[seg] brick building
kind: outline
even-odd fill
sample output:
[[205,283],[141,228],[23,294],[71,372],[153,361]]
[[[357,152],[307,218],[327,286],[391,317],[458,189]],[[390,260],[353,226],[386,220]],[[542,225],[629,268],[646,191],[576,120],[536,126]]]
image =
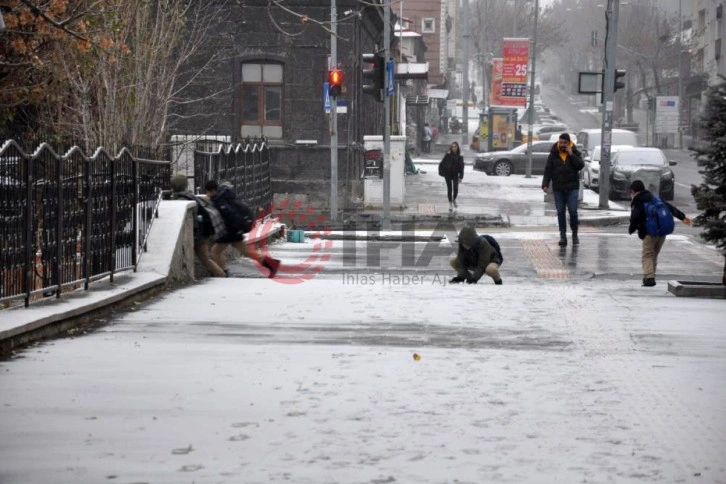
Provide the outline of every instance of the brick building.
[[[265,0],[246,0],[239,2],[216,0],[225,2],[224,15],[215,20],[210,32],[194,58],[187,64],[186,75],[179,79],[186,99],[203,101],[179,105],[172,115],[181,117],[172,134],[187,135],[228,135],[233,140],[265,136],[272,149],[271,172],[273,194],[296,194],[320,209],[328,205],[330,189],[330,119],[323,109],[323,83],[327,76],[331,41],[330,25],[331,9],[330,0],[286,0],[283,5]],[[347,102],[347,113],[338,116],[339,208],[349,208],[360,195],[361,145],[364,135],[382,133],[383,105],[361,92],[360,53],[383,49],[383,7],[373,6],[378,0],[363,3],[352,0],[337,0],[337,63],[345,75],[343,92],[339,99]]]

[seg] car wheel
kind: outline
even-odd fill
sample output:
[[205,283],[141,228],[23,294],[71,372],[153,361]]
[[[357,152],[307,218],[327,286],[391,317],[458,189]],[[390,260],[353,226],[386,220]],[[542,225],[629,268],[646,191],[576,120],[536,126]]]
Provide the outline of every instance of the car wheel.
[[512,165],[507,161],[498,161],[494,167],[494,173],[498,176],[510,176],[513,170]]

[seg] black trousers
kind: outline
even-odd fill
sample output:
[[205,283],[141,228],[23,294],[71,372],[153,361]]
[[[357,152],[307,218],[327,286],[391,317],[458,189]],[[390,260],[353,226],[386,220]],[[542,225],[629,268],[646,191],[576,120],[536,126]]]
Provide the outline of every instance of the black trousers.
[[449,202],[455,201],[458,195],[458,190],[459,180],[458,176],[451,177],[446,176],[445,179],[447,187],[447,196]]

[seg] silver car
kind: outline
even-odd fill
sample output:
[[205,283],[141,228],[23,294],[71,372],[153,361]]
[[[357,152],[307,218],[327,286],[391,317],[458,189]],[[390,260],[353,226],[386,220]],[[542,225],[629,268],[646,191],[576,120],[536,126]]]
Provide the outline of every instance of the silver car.
[[[506,176],[514,174],[525,174],[528,159],[527,144],[525,143],[508,151],[502,151],[481,153],[477,155],[474,164],[474,170],[483,171],[489,175]],[[543,174],[547,158],[553,145],[552,141],[534,141],[532,144],[532,173],[537,174]]]

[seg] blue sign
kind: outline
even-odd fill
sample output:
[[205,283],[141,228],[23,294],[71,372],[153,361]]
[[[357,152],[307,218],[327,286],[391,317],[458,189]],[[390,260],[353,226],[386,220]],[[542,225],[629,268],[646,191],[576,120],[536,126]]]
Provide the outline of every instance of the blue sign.
[[329,83],[324,81],[323,86],[323,106],[325,113],[330,113],[332,108],[331,97],[330,99],[329,88]]
[[394,91],[394,77],[395,65],[393,60],[388,60],[386,65],[387,73],[388,83],[386,87],[386,92],[388,96],[393,95]]

